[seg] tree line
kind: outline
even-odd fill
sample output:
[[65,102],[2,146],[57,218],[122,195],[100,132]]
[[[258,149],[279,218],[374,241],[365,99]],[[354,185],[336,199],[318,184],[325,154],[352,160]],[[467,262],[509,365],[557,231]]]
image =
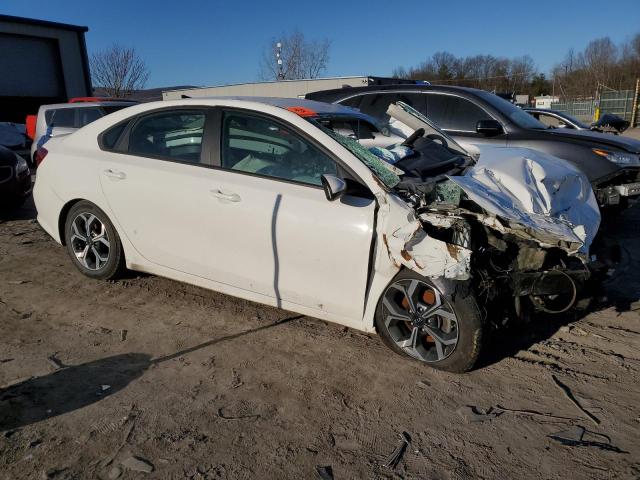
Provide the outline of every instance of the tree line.
[[564,59],[553,67],[549,78],[537,68],[532,58],[528,55],[514,58],[498,57],[491,55],[481,55],[458,57],[448,52],[437,52],[418,65],[411,67],[398,67],[393,72],[394,77],[428,81],[437,84],[447,84],[465,86],[498,92],[537,95],[555,95],[565,99],[595,96],[596,92],[608,89],[619,90],[635,88],[636,78],[640,77],[640,32],[631,39],[617,46],[609,37],[593,40],[580,52],[569,50]]

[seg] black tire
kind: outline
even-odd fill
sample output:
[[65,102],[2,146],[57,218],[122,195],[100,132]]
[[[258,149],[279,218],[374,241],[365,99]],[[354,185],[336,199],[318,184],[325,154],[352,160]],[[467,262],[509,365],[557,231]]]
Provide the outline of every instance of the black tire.
[[[121,241],[116,231],[108,217],[100,208],[88,201],[81,201],[72,206],[66,217],[64,229],[66,248],[73,264],[85,275],[91,278],[103,280],[115,279],[121,275],[125,269],[125,257]],[[74,231],[74,222],[77,222],[76,227],[80,235],[84,234],[86,238],[92,236],[92,229],[98,224],[93,219],[88,227],[89,231],[83,230],[77,225],[82,225],[83,218],[92,218],[93,216],[104,228],[102,233],[107,233],[103,240],[101,235],[94,236],[89,242],[83,242],[90,249],[95,246],[96,252],[100,251],[100,256],[89,253],[83,262],[76,254],[76,250],[80,250],[83,243]],[[107,256],[104,255],[105,239],[108,244]]]
[[[378,303],[375,319],[376,328],[383,342],[392,350],[400,355],[441,370],[457,373],[464,373],[474,368],[480,356],[483,343],[484,330],[482,316],[474,296],[469,287],[468,282],[454,281],[443,279],[432,280],[424,277],[408,269],[402,269],[386,288]],[[444,347],[446,355],[444,358],[430,361],[411,355],[397,344],[385,322],[389,311],[384,302],[385,296],[394,294],[392,290],[405,281],[410,281],[416,280],[438,292],[441,296],[443,307],[446,301],[446,309],[456,317],[453,331],[457,331],[457,343],[452,347],[448,346]],[[418,335],[424,336],[423,345],[428,345],[429,339],[433,342],[434,346],[429,348],[435,348],[435,341],[431,335],[422,332]],[[405,322],[397,322],[395,326],[397,332],[399,324],[410,325]],[[442,334],[441,330],[431,330]],[[414,327],[407,326],[407,331]],[[436,356],[441,356],[439,351]]]

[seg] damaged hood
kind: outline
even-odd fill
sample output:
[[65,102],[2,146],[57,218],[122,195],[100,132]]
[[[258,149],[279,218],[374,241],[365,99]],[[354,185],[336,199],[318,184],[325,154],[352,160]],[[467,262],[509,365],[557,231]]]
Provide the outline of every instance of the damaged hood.
[[480,154],[478,162],[463,175],[447,177],[464,191],[469,198],[488,213],[496,216],[506,224],[493,222],[490,227],[515,234],[523,238],[530,238],[547,247],[560,247],[572,254],[579,253],[586,255],[599,227],[600,214],[592,188],[586,176],[566,161],[550,155],[524,148],[502,147],[483,145],[477,145]]

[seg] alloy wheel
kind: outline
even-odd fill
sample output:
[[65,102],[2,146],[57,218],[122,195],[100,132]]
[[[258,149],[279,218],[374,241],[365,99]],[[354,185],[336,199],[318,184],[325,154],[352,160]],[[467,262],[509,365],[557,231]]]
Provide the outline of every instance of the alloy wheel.
[[96,271],[105,266],[109,259],[110,249],[110,243],[107,230],[103,222],[92,213],[85,212],[77,215],[73,220],[71,224],[71,234],[70,241],[73,252],[78,262],[84,267],[89,270]]
[[425,282],[415,279],[400,279],[391,284],[384,293],[382,303],[384,323],[391,338],[399,348],[412,357],[424,362],[431,363],[443,360],[453,353],[458,342],[459,334],[457,317],[453,309],[437,288]]

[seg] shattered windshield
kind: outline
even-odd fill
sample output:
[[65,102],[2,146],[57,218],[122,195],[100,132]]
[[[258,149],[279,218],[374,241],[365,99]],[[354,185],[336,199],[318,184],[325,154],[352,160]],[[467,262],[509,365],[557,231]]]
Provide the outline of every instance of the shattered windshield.
[[389,188],[395,187],[400,181],[400,177],[392,171],[392,167],[360,144],[357,140],[339,134],[321,125],[315,124],[327,134],[347,149],[361,161]]

